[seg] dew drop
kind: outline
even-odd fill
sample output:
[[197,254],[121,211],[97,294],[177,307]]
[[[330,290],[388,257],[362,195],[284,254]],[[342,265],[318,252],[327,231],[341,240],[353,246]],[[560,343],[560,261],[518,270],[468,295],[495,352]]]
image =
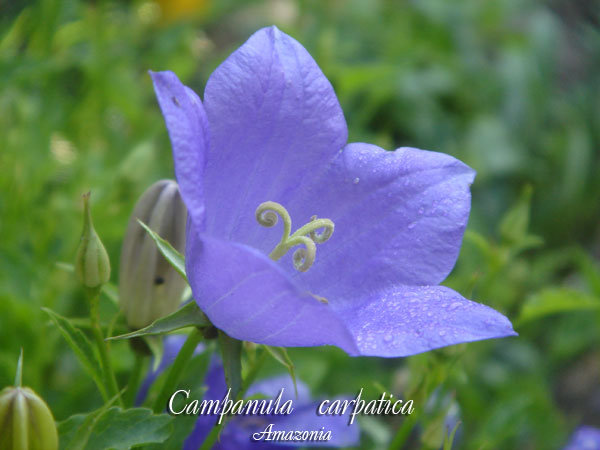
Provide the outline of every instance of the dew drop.
[[446,331],[442,330],[441,332],[440,330],[438,334],[440,334],[438,335],[442,337],[446,335]]
[[353,182],[354,184],[358,184],[360,180],[357,176],[356,178],[354,178]]
[[391,334],[386,334],[384,337],[384,341],[387,343],[390,343],[391,342],[393,338]]

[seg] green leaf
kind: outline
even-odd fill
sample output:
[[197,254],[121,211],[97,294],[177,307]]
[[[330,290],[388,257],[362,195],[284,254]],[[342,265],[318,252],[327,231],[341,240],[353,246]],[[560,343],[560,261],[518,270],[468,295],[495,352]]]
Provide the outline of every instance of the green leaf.
[[57,326],[59,330],[83,366],[86,371],[92,378],[102,393],[105,393],[102,370],[93,346],[84,334],[78,329],[67,319],[48,308],[42,308],[50,317]]
[[499,231],[503,240],[510,244],[518,244],[525,238],[529,226],[530,212],[530,207],[532,192],[532,188],[528,185],[523,190],[516,204],[506,213],[499,226]]
[[231,390],[232,398],[236,398],[241,389],[242,384],[241,365],[241,359],[242,341],[232,338],[220,330],[218,330],[219,343],[222,355],[225,377],[227,385]]
[[212,325],[208,319],[195,302],[191,302],[169,315],[159,319],[146,327],[136,331],[118,336],[107,338],[107,340],[122,339],[126,339],[150,335],[163,334],[178,330],[189,326],[202,327],[207,327]]
[[187,278],[185,270],[185,264],[184,257],[167,241],[162,238],[145,224],[142,221],[138,220],[140,224],[149,234],[155,242],[158,248],[166,259],[187,282]]
[[273,358],[285,367],[288,371],[293,381],[296,396],[298,395],[296,379],[295,374],[295,368],[293,363],[287,352],[287,350],[283,347],[273,347],[265,345],[266,349]]
[[102,408],[89,414],[77,414],[60,423],[58,428],[62,450],[77,450],[81,449],[92,450],[114,449],[125,450],[133,446],[164,442],[171,435],[173,418],[165,414],[153,415],[151,410],[146,408],[136,408],[124,410],[118,407]]
[[580,270],[590,289],[595,295],[600,296],[600,269],[594,258],[580,248],[575,251],[575,260]]
[[71,450],[78,449],[85,449],[88,440],[93,429],[93,425],[96,419],[110,408],[119,396],[115,396],[108,400],[101,408],[88,414],[77,414],[70,417],[64,421],[58,424],[59,441],[61,450],[67,448]]
[[188,436],[192,433],[198,418],[197,416],[189,415],[180,415],[173,422],[173,430],[170,437],[165,441],[160,443],[147,445],[142,449],[146,450],[183,449],[184,447],[184,443]]
[[536,294],[526,301],[522,309],[517,323],[521,323],[540,318],[552,314],[564,312],[592,310],[600,310],[600,299],[596,297],[577,291],[567,288],[548,288]]

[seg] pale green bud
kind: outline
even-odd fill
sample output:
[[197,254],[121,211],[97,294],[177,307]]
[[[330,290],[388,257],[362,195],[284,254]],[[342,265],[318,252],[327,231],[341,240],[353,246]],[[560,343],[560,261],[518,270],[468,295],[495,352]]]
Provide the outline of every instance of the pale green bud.
[[178,274],[160,252],[151,236],[138,224],[138,219],[143,222],[181,253],[185,247],[185,233],[187,210],[181,198],[177,182],[170,180],[160,180],[149,187],[139,199],[130,218],[121,253],[119,281],[119,301],[129,326],[134,329],[145,327],[157,319],[175,311],[180,304],[186,284],[185,280]]
[[91,288],[97,288],[109,281],[110,275],[110,261],[105,248],[97,234],[93,226],[89,202],[90,197],[90,193],[83,195],[84,207],[84,225],[79,247],[77,252],[75,268],[77,276],[84,286]]
[[0,392],[0,450],[56,450],[58,446],[58,435],[54,419],[50,410],[44,401],[32,390],[26,387],[8,387]]

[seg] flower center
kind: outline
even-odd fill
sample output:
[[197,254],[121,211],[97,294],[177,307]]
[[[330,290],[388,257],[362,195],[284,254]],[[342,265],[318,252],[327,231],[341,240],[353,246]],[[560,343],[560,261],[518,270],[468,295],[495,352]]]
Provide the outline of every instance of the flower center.
[[256,219],[259,224],[266,227],[273,227],[278,221],[278,217],[281,217],[283,224],[283,235],[280,241],[268,256],[272,259],[277,261],[290,250],[293,246],[303,245],[304,247],[297,250],[293,253],[294,266],[298,271],[305,272],[311,267],[315,260],[316,254],[316,244],[320,244],[325,242],[332,236],[334,229],[334,223],[329,219],[319,219],[315,216],[311,216],[311,221],[300,228],[290,235],[292,224],[290,216],[287,210],[280,204],[272,201],[268,201],[259,205],[256,211]]

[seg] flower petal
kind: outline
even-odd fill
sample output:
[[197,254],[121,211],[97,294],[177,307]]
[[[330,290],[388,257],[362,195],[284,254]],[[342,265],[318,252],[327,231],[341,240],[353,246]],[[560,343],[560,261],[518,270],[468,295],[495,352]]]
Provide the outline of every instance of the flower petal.
[[344,116],[332,87],[308,52],[295,40],[273,27],[258,31],[215,70],[207,83],[204,100],[211,131],[211,143],[205,173],[205,185],[207,216],[207,230],[212,236],[249,244],[248,235],[256,231],[254,212],[258,205],[268,200],[285,203],[307,176],[318,169],[347,143],[347,129]]
[[[304,187],[287,207],[292,217],[304,223],[315,213],[318,217],[330,218],[335,224],[335,231],[330,240],[318,247],[315,264],[304,274],[293,274],[310,290],[333,301],[344,299],[349,302],[376,289],[400,284],[409,285],[434,285],[444,280],[455,264],[468,218],[471,198],[469,189],[474,177],[474,170],[449,155],[409,148],[386,151],[373,145],[356,143],[345,147],[319,177]],[[282,258],[286,271],[293,272],[291,258]]]
[[201,101],[193,91],[182,84],[173,72],[150,72],[154,85],[155,92],[171,139],[176,176],[184,202],[188,210],[188,213],[196,227],[202,227],[204,222],[204,214],[205,210],[202,178],[206,153],[209,146],[209,129],[205,111]]
[[320,302],[307,292],[299,290],[273,261],[254,249],[243,245],[223,241],[198,233],[188,224],[186,251],[186,268],[194,296],[198,304],[215,326],[234,338],[269,345],[290,347],[301,346],[336,345],[349,352],[357,352],[354,340],[342,322],[329,306]]
[[379,291],[375,291],[355,305],[334,306],[356,339],[360,355],[367,356],[396,357],[407,356],[454,344],[516,335],[508,319],[493,309],[478,303],[467,300],[456,292],[444,286],[402,286]]

